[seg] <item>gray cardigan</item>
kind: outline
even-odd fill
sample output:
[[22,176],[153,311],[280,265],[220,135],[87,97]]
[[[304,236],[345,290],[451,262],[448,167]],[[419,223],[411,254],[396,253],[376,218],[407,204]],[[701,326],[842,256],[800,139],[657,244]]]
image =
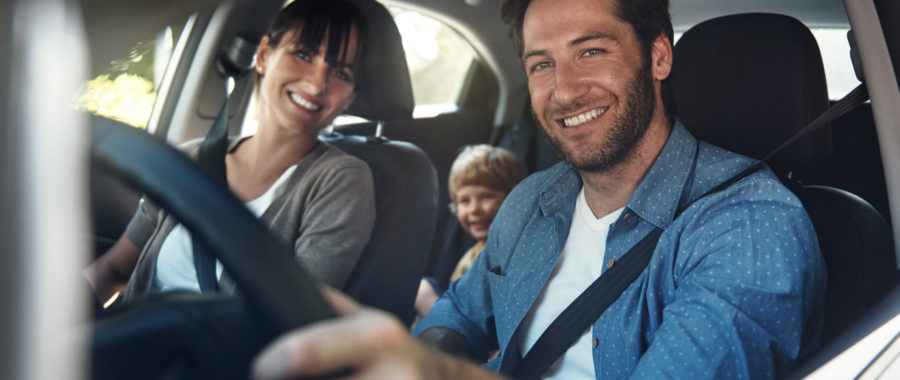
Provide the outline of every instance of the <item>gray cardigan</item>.
[[[295,258],[315,280],[340,289],[346,282],[370,237],[375,217],[373,176],[366,163],[325,143],[320,142],[298,162],[296,170],[287,178],[285,191],[275,198],[259,219],[285,242],[293,242]],[[126,229],[127,236],[135,245],[143,248],[123,295],[124,301],[155,291],[156,263],[161,244],[178,222],[168,213],[142,198],[139,208]],[[223,293],[233,293],[235,289],[234,281],[224,272],[218,284]],[[180,147],[191,157],[195,157],[201,141],[194,140]],[[244,139],[231,141],[229,150],[233,149]]]

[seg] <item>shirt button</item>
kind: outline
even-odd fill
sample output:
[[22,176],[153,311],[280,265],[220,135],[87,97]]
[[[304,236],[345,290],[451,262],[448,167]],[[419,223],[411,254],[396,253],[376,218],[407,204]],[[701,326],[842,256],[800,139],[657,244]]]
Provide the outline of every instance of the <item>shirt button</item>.
[[630,212],[626,212],[623,216],[623,220],[627,220],[630,216]]
[[598,347],[599,343],[598,339],[597,338],[593,338],[592,343],[593,347],[596,348]]
[[614,259],[610,259],[607,263],[606,265],[607,269],[609,269],[613,267],[615,263],[615,261]]

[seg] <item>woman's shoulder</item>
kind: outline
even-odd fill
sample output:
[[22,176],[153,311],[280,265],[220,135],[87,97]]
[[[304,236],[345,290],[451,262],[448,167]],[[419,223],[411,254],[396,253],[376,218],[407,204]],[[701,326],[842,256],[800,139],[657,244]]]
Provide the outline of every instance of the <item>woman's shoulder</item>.
[[287,181],[287,186],[293,189],[293,193],[304,198],[308,191],[324,186],[331,191],[323,192],[333,195],[337,193],[352,194],[352,198],[360,198],[361,194],[374,194],[374,181],[372,173],[368,165],[362,160],[335,147],[321,142],[301,160]]
[[340,184],[351,184],[358,187],[371,189],[373,185],[373,175],[367,163],[361,159],[323,142],[319,142],[313,149],[299,161],[289,181],[301,187],[314,186],[325,184],[336,186]]

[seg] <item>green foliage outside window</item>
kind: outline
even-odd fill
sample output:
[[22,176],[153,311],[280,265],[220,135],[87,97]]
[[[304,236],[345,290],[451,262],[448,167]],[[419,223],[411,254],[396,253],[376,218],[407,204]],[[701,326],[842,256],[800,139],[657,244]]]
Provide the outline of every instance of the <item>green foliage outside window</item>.
[[140,128],[146,128],[156,96],[156,90],[154,86],[153,43],[141,42],[134,46],[127,57],[111,62],[110,73],[102,74],[85,83],[80,93],[76,96],[75,106],[79,109],[122,122]]

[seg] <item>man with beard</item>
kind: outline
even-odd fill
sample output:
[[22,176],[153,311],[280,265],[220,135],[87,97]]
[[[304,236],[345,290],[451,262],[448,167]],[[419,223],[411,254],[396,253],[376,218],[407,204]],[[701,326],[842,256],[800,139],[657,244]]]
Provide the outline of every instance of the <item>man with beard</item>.
[[[702,195],[754,163],[749,159],[694,139],[673,115],[667,82],[672,62],[672,30],[667,0],[505,0],[501,9],[527,76],[534,116],[565,161],[522,182],[507,198],[492,225],[484,250],[467,274],[453,284],[415,328],[420,340],[483,363],[493,351],[500,354],[484,366],[508,375],[558,315],[595,280],[615,265],[637,242],[657,228],[663,230],[646,268],[542,376],[552,378],[725,378],[774,377],[785,374],[806,344],[815,344],[821,325],[825,272],[813,228],[801,204],[767,168],[750,174],[723,190]],[[313,337],[331,329],[356,337],[353,343],[329,345],[327,363],[336,368],[350,367],[362,372],[407,369],[431,379],[471,369],[458,360],[438,355],[407,338],[382,316],[348,306],[351,317],[322,328],[298,332],[271,349],[296,364],[301,356],[324,357]],[[266,360],[259,360],[257,369],[265,368]],[[374,322],[363,329],[362,321]]]

